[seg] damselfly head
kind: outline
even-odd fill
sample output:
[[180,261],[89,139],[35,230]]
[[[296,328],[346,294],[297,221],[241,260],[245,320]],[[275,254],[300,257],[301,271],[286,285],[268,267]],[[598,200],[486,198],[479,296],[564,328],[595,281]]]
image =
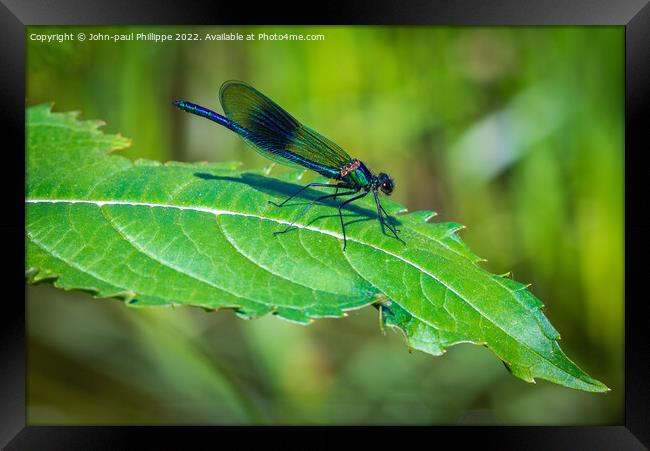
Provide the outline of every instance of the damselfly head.
[[394,188],[394,183],[390,177],[385,173],[380,173],[378,176],[379,187],[384,194],[389,195],[391,194]]

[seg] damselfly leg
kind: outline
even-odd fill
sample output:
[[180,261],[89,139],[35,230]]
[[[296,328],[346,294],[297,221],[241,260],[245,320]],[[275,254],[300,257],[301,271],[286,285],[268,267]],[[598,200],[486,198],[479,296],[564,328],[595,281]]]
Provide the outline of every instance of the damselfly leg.
[[[381,204],[380,205],[381,211],[383,212],[386,217],[386,222],[388,225],[389,221],[390,215],[388,214]],[[399,233],[400,231],[400,229],[397,229],[395,226],[395,231]]]
[[279,204],[276,203],[270,200],[268,202],[273,205],[278,207],[282,207],[284,205],[290,200],[308,188],[313,187],[317,187],[336,188],[335,194],[338,193],[338,189],[342,187],[347,187],[339,183],[335,184],[311,183],[303,187],[287,198]]
[[[397,232],[394,228],[389,222],[388,219],[389,216],[382,207],[378,197],[378,193],[375,191],[373,191],[374,197],[376,202],[378,215],[382,230],[382,233],[385,233],[384,227],[387,227],[392,233],[395,237],[397,239],[403,243],[406,244],[397,234]],[[382,214],[386,214],[386,219],[385,221]]]
[[370,191],[367,191],[363,193],[346,200],[339,205],[338,210],[343,236],[344,242],[343,250],[345,251],[347,243],[345,228],[345,227],[341,210],[347,204],[355,200],[365,197],[369,192]]
[[[356,194],[360,189],[358,188],[352,191],[348,191],[339,193],[337,188],[337,193],[321,196],[312,200],[309,204],[302,209],[302,210],[296,217],[284,230],[280,231],[274,232],[274,235],[285,233],[290,230],[299,219],[316,203],[329,198],[333,198],[350,195]],[[335,185],[327,185],[330,186],[337,186]]]

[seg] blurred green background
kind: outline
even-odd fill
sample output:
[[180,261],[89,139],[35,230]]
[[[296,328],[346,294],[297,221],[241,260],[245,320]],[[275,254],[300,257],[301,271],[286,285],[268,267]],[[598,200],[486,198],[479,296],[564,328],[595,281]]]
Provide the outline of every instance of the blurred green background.
[[[512,271],[516,280],[533,284],[532,291],[546,304],[545,313],[562,335],[561,346],[580,367],[613,389],[607,394],[582,393],[539,380],[535,386],[512,377],[488,349],[469,345],[454,346],[442,358],[408,350],[402,337],[395,332],[381,335],[375,308],[353,311],[347,319],[322,319],[305,328],[271,317],[245,322],[229,311],[210,313],[191,308],[129,309],[119,302],[39,285],[27,287],[28,353],[28,423],[33,424],[606,424],[623,423],[623,276],[624,27],[191,27],[29,27],[27,33],[27,105],[55,101],[54,111],[80,110],[83,118],[107,121],[104,130],[133,138],[133,147],[122,153],[132,158],[191,161],[243,161],[246,168],[259,169],[269,164],[226,129],[172,108],[171,101],[185,98],[221,112],[217,93],[223,80],[240,79],[251,83],[303,122],[326,135],[374,169],[388,171],[398,184],[393,198],[411,210],[430,209],[439,212],[438,221],[456,221],[468,225],[461,235],[494,274]],[[30,40],[31,33],[109,33],[272,33],[323,34],[322,41],[300,41],[46,42]]]

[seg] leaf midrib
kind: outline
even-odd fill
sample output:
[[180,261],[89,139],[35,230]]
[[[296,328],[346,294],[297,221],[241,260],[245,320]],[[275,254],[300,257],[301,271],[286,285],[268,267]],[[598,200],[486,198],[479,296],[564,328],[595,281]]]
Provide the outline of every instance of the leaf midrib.
[[[254,214],[196,206],[184,206],[168,204],[126,201],[101,200],[79,199],[35,199],[27,198],[26,203],[82,203],[95,205],[100,207],[104,205],[119,205],[142,206],[157,208],[171,208],[185,210],[197,211],[212,214],[216,216],[223,215],[232,215],[237,216],[252,217],[263,220],[267,220],[287,225],[291,222],[280,219],[262,216]],[[492,324],[512,339],[516,341],[561,371],[575,378],[575,376],[554,364],[538,351],[526,343],[520,341],[503,328],[476,306],[467,300],[467,299],[434,275],[417,264],[379,247],[375,246],[370,243],[349,237],[347,237],[348,240],[375,249],[400,260],[432,278],[456,295],[475,310],[482,317],[486,319]],[[294,224],[294,226],[299,228],[313,231],[338,238],[343,240],[343,235],[335,232],[308,225]],[[411,313],[415,317],[432,327],[436,327],[425,319]]]

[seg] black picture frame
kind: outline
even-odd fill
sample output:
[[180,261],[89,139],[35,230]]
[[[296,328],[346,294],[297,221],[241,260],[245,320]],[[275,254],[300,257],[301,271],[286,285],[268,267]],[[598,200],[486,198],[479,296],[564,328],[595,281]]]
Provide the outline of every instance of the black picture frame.
[[[4,243],[10,254],[4,258],[10,269],[4,273],[12,295],[5,290],[0,333],[0,351],[3,363],[0,375],[0,445],[12,449],[82,449],[127,448],[144,439],[152,447],[170,448],[176,440],[181,445],[218,447],[224,438],[214,433],[234,432],[241,441],[257,437],[242,435],[240,428],[196,427],[39,427],[26,425],[25,390],[26,365],[25,308],[17,301],[21,286],[24,299],[24,271],[20,266],[20,255],[24,259],[24,153],[16,150],[24,147],[25,69],[25,27],[29,25],[200,24],[276,24],[481,25],[619,25],[625,27],[625,263],[625,424],[584,427],[456,427],[414,428],[408,437],[385,430],[368,434],[383,441],[393,438],[402,443],[425,439],[432,447],[451,439],[455,447],[476,441],[483,447],[502,449],[644,449],[650,445],[650,338],[643,313],[647,298],[641,295],[650,225],[633,199],[644,195],[642,171],[648,172],[641,160],[648,151],[647,124],[650,84],[650,8],[648,0],[574,0],[570,2],[557,0],[467,0],[391,2],[387,0],[368,2],[333,1],[298,9],[294,4],[280,7],[276,1],[252,6],[244,2],[120,0],[97,2],[78,0],[0,0],[0,44],[3,66],[0,75],[2,129],[14,145],[5,144],[3,158],[9,159],[9,169],[0,179],[10,204],[5,207],[0,226],[5,236],[16,236]],[[334,428],[300,428],[310,434],[309,444],[329,436]],[[272,443],[277,432],[287,432],[286,427],[267,429],[258,437]]]

